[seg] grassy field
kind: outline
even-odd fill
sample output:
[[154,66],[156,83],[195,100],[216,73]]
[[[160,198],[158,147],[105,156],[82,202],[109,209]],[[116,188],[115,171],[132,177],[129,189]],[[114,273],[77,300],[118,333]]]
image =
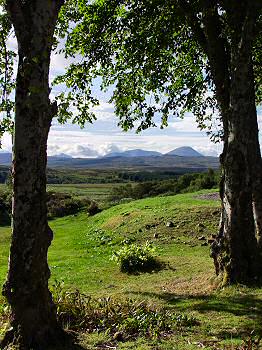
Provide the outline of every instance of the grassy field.
[[[197,319],[199,324],[191,328],[180,330],[170,337],[159,340],[141,338],[124,342],[113,342],[107,333],[81,334],[80,338],[83,349],[115,348],[120,349],[160,350],[183,349],[187,350],[203,348],[208,349],[234,349],[253,331],[256,336],[262,335],[262,302],[262,294],[260,289],[253,289],[242,286],[232,287],[217,291],[212,262],[209,256],[209,249],[203,237],[208,238],[211,234],[216,232],[219,218],[219,203],[214,200],[199,199],[199,194],[184,194],[175,196],[149,198],[113,207],[100,213],[93,217],[88,217],[84,213],[74,216],[53,220],[50,224],[55,234],[54,240],[49,252],[49,262],[52,273],[50,286],[62,281],[66,289],[77,289],[94,297],[110,297],[118,301],[127,298],[142,300],[170,309],[175,313],[184,313]],[[165,263],[165,268],[159,271],[134,275],[129,275],[119,272],[118,266],[111,259],[113,252],[118,250],[126,241],[135,241],[141,243],[151,241],[157,248],[160,260]],[[0,232],[0,283],[3,283],[7,268],[8,249],[10,233],[8,227],[1,227]],[[166,226],[171,220],[173,227]]]
[[108,197],[110,193],[112,188],[115,186],[119,186],[122,184],[107,183],[109,184],[51,184],[47,186],[47,191],[61,192],[70,194],[80,198],[87,197],[91,199],[96,201],[101,202],[105,201]]
[[[93,200],[100,202],[104,202],[108,197],[113,187],[120,186],[123,184],[119,183],[107,183],[105,184],[51,184],[47,185],[47,191],[50,191],[66,193],[73,195],[80,198],[87,197]],[[0,184],[0,190],[5,190],[6,186],[5,184]]]

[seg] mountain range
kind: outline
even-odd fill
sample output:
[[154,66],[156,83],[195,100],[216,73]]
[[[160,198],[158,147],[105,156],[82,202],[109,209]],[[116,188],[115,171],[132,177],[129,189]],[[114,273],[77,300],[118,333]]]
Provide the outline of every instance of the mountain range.
[[140,149],[136,149],[132,150],[128,150],[123,152],[113,152],[108,154],[104,156],[105,158],[118,157],[139,157],[156,156],[161,156],[163,155],[159,152],[153,151],[148,151]]
[[[175,170],[177,169],[179,172],[188,170],[191,171],[204,171],[210,168],[218,169],[219,165],[219,161],[217,157],[204,156],[190,147],[181,147],[164,154],[153,151],[147,151],[139,149],[131,150],[123,152],[115,152],[99,158],[73,158],[65,154],[61,154],[48,157],[48,167],[53,168],[59,167],[66,168],[97,168],[124,169],[151,170],[163,169],[166,170],[170,169]],[[10,165],[12,157],[11,153],[6,153],[0,152],[0,165]]]
[[172,156],[193,157],[202,157],[203,155],[193,149],[193,148],[186,146],[182,147],[180,147],[173,150],[165,154],[159,153],[161,152],[152,151],[148,151],[140,149],[129,150],[122,152],[113,152],[106,155],[105,156],[106,158],[111,157],[144,157],[165,156]]

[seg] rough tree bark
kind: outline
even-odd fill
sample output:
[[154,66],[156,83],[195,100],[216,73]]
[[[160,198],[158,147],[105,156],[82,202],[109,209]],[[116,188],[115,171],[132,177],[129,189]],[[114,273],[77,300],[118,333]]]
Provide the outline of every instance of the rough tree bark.
[[253,181],[253,210],[256,228],[256,234],[258,242],[258,247],[261,253],[262,253],[262,160],[258,159],[254,170]]
[[228,116],[229,133],[226,147],[222,161],[224,176],[223,188],[221,192],[222,196],[222,212],[223,218],[222,235],[220,234],[220,244],[219,259],[220,261],[219,272],[223,274],[223,283],[250,282],[257,280],[260,274],[261,264],[256,236],[255,224],[252,205],[253,197],[253,170],[258,161],[258,130],[256,120],[256,113],[255,104],[252,100],[252,87],[253,81],[248,77],[251,66],[248,63],[242,64],[238,61],[237,67],[235,67],[231,82],[231,95],[230,108]]
[[217,274],[223,275],[223,284],[234,283],[253,283],[258,280],[262,266],[261,257],[256,229],[261,236],[261,189],[260,177],[261,171],[261,161],[255,100],[254,81],[252,66],[252,44],[255,19],[255,11],[251,4],[242,2],[242,8],[230,14],[231,22],[232,39],[230,45],[230,71],[229,102],[228,109],[221,110],[224,127],[227,132],[225,136],[223,153],[221,159],[223,177],[220,192],[222,203],[222,213],[219,233],[212,247],[212,254],[214,258]]
[[37,0],[31,1],[7,0],[7,8],[14,26],[18,44],[19,61],[18,66],[16,92],[16,104],[13,165],[13,184],[14,188],[13,201],[13,214],[12,237],[7,280],[3,288],[3,292],[11,306],[12,315],[11,320],[12,329],[6,335],[2,344],[2,348],[12,341],[17,341],[20,349],[45,349],[49,343],[55,342],[62,333],[56,318],[56,309],[53,303],[48,287],[48,281],[50,274],[47,262],[47,251],[52,239],[52,232],[47,223],[46,194],[46,160],[47,138],[52,118],[56,112],[56,106],[50,103],[48,78],[51,50],[55,26],[62,0]]

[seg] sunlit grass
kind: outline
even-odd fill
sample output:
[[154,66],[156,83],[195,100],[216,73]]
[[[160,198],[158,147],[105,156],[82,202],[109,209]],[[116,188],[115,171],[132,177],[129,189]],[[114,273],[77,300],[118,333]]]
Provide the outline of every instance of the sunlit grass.
[[[199,193],[173,196],[149,198],[112,207],[90,218],[86,213],[54,220],[50,224],[54,232],[54,240],[49,251],[49,263],[52,273],[50,285],[62,280],[67,290],[79,289],[94,298],[111,296],[113,299],[130,298],[147,301],[170,309],[175,313],[180,312],[195,317],[200,323],[198,327],[183,333],[177,333],[169,339],[158,341],[142,339],[127,341],[116,346],[120,349],[187,349],[197,349],[204,344],[209,349],[228,347],[234,349],[235,344],[240,344],[242,338],[246,338],[253,329],[256,335],[261,335],[262,311],[262,294],[259,288],[253,289],[243,286],[231,287],[224,290],[216,290],[216,283],[212,261],[209,256],[209,247],[203,244],[203,240],[199,240],[200,236],[207,238],[213,233],[217,232],[219,217],[219,201],[198,199]],[[166,267],[158,272],[133,275],[121,273],[116,263],[111,260],[112,253],[120,248],[127,240],[135,241],[139,244],[150,240],[157,248],[159,258]],[[8,248],[10,237],[10,229],[1,227],[0,232],[0,282],[3,283],[7,268]],[[80,338],[85,349],[94,349],[99,343],[112,345],[106,334],[83,334]],[[172,227],[167,227],[167,222],[172,222]]]

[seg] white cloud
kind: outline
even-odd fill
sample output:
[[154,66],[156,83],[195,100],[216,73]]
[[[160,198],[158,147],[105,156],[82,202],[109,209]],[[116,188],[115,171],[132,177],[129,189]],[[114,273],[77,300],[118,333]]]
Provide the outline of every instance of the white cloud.
[[10,134],[6,133],[5,132],[1,139],[1,142],[2,150],[5,151],[11,152],[12,148],[12,138]]
[[103,156],[110,153],[117,152],[121,152],[125,150],[125,148],[121,148],[115,144],[113,143],[104,143],[106,144],[101,144],[98,148],[99,153]]
[[12,35],[8,38],[7,43],[7,47],[12,50],[15,51],[17,51],[18,46],[16,37],[14,36],[16,35]]
[[99,154],[96,149],[95,150],[92,146],[86,145],[68,145],[70,144],[58,145],[51,144],[49,145],[48,146],[48,155],[52,156],[54,155],[65,154],[69,155],[73,157],[88,158],[95,158],[99,156]]
[[187,114],[183,119],[177,118],[175,120],[171,120],[169,123],[169,127],[173,129],[178,132],[199,132],[200,130],[197,125],[195,118],[193,115]]
[[219,156],[222,152],[222,143],[218,144],[215,144],[210,142],[205,145],[201,146],[193,146],[194,149],[205,156]]
[[258,110],[258,114],[257,117],[258,123],[259,133],[262,137],[262,110],[261,106]]
[[65,58],[63,54],[58,54],[54,52],[51,54],[50,71],[51,75],[57,74],[58,73],[60,74],[64,72],[66,67],[73,61],[70,60]]
[[99,103],[99,105],[94,107],[93,110],[95,112],[112,113],[114,113],[114,105],[111,103],[107,102],[103,100],[100,100]]

